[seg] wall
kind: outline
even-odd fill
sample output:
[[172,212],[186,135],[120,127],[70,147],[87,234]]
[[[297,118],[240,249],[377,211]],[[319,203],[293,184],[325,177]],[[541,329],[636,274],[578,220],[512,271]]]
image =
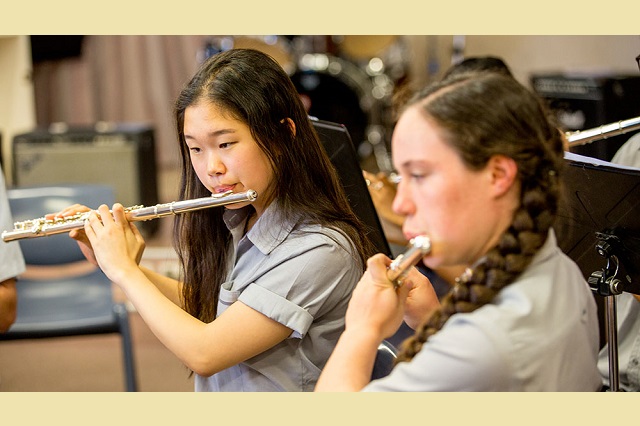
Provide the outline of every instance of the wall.
[[[627,73],[638,76],[639,71],[634,58],[640,53],[640,35],[525,35],[505,36],[469,35],[464,37],[464,56],[475,56],[490,55],[502,57],[509,65],[515,77],[524,84],[528,84],[532,73],[556,71],[577,72],[592,72],[596,73],[607,72]],[[435,75],[428,72],[428,62],[437,62],[439,69],[435,76],[439,75],[451,64],[454,36],[439,35],[437,36],[409,36],[405,37],[412,48],[412,69],[417,79],[416,83],[420,85]]]
[[11,143],[13,135],[30,130],[35,124],[35,103],[33,87],[31,80],[31,62],[29,36],[0,36],[0,130],[2,138],[2,145],[0,149],[3,160],[3,169],[7,183],[11,183]]

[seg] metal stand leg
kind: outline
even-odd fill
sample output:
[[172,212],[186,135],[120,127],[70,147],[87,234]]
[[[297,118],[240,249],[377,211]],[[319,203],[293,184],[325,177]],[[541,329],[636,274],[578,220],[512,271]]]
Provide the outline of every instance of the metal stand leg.
[[618,342],[617,344],[617,317],[616,296],[623,292],[623,282],[616,278],[620,265],[617,257],[614,253],[614,247],[606,241],[608,237],[604,236],[596,245],[596,251],[607,260],[606,267],[602,270],[593,272],[588,280],[589,285],[593,291],[600,295],[605,296],[606,310],[605,317],[609,364],[609,377],[610,381],[609,392],[619,392]]
[[617,318],[616,295],[610,295],[605,298],[606,306],[606,314],[605,318],[606,324],[606,331],[608,346],[609,371],[610,387],[609,392],[615,392],[619,391],[619,377],[617,333]]

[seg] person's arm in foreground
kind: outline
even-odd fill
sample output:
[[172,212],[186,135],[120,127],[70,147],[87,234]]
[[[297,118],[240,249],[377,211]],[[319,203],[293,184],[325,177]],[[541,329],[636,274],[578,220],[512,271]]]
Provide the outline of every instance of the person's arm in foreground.
[[378,347],[383,339],[394,334],[400,325],[412,298],[409,292],[414,288],[422,287],[426,294],[433,294],[424,305],[430,307],[423,309],[421,315],[438,305],[437,298],[428,280],[414,269],[397,290],[386,277],[387,269],[391,261],[385,255],[379,254],[367,260],[368,268],[353,293],[346,316],[345,330],[321,374],[315,389],[317,391],[360,391],[370,380]]

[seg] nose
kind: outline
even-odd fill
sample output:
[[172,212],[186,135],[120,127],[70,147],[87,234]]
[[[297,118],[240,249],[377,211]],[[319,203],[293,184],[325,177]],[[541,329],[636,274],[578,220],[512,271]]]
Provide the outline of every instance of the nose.
[[415,205],[413,201],[412,195],[408,187],[407,183],[402,180],[397,184],[397,188],[395,197],[392,204],[392,209],[396,214],[404,216],[409,216],[415,213]]
[[225,165],[220,156],[214,153],[210,153],[207,160],[207,173],[211,176],[219,175],[225,173],[226,169]]

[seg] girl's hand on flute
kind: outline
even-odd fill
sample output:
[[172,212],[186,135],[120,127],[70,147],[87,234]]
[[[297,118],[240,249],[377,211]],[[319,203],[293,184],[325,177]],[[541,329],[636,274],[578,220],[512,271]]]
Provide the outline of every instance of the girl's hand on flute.
[[[85,257],[89,262],[98,267],[98,264],[92,246],[86,235],[84,229],[78,229],[74,230],[71,230],[68,235],[79,243],[77,244]],[[71,217],[75,215],[92,211],[89,207],[79,204],[73,204],[56,213],[53,213],[45,215],[45,219],[49,220],[53,220],[57,218],[61,218],[63,219]]]
[[107,205],[101,205],[97,211],[90,213],[85,225],[84,230],[91,243],[95,257],[100,267],[111,280],[117,283],[123,282],[131,268],[136,268],[140,261],[145,245],[144,239],[135,226],[126,219],[124,208],[121,204],[115,203],[111,212]]

